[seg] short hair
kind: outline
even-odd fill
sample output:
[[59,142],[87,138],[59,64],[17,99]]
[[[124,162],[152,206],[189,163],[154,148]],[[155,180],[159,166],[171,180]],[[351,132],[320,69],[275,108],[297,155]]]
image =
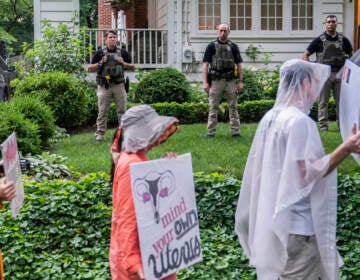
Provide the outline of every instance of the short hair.
[[220,23],[217,27],[218,30],[219,28],[219,26],[222,25],[227,25],[228,29],[229,32],[230,30],[230,24],[228,23]]
[[108,30],[107,32],[106,30],[105,37],[106,39],[110,33],[114,35],[118,35],[117,34],[115,30]]
[[331,14],[327,16],[326,19],[327,20],[329,18],[335,18],[337,22],[337,16],[333,14]]

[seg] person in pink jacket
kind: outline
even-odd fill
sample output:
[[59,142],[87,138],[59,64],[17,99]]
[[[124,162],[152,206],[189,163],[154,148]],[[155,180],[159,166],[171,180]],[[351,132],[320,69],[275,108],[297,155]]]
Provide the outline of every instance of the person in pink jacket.
[[[173,117],[159,116],[154,109],[147,105],[141,105],[133,107],[126,111],[121,120],[121,126],[117,129],[111,149],[112,156],[115,167],[113,177],[113,205],[111,227],[111,235],[109,256],[111,276],[113,280],[136,280],[145,279],[141,260],[141,256],[134,204],[131,189],[130,164],[148,160],[147,153],[150,149],[160,144],[165,141],[177,130],[178,120]],[[161,279],[169,280],[176,280],[176,273]],[[167,152],[164,157],[175,157],[175,153]]]

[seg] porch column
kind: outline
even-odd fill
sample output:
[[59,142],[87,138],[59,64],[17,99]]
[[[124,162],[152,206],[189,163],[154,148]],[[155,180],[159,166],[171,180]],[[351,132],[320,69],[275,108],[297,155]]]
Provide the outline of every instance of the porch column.
[[183,10],[182,0],[173,0],[168,2],[168,21],[167,19],[168,25],[168,61],[169,65],[174,67],[181,71],[182,67],[182,8]]

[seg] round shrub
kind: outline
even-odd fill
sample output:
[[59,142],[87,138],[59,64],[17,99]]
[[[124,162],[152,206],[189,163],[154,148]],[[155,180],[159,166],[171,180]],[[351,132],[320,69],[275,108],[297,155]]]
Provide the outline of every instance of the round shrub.
[[180,103],[189,102],[191,98],[191,88],[189,83],[186,79],[185,75],[174,68],[168,67],[165,68],[151,71],[148,75],[144,75],[144,76],[137,85],[135,90],[134,97],[134,103],[145,103],[149,104],[161,102],[175,102]]
[[53,72],[49,72],[36,75],[30,75],[21,80],[17,79],[12,82],[12,86],[14,87],[14,96],[34,95],[38,96],[51,108],[55,118],[56,124],[61,127],[68,128],[77,126],[83,123],[87,119],[86,100],[86,93],[87,87],[84,81],[75,77],[71,74],[57,71]]
[[37,154],[41,152],[41,142],[39,134],[39,130],[38,125],[30,120],[24,118],[24,116],[8,103],[0,103],[0,143],[7,139],[12,132],[16,133],[17,142],[19,151],[23,154]]
[[55,124],[55,120],[52,112],[49,106],[48,106],[37,97],[35,96],[18,96],[11,99],[9,105],[14,107],[14,109],[22,114],[24,118],[30,120],[34,123],[38,125],[38,130],[42,148],[47,148],[49,139],[53,136],[56,128]]

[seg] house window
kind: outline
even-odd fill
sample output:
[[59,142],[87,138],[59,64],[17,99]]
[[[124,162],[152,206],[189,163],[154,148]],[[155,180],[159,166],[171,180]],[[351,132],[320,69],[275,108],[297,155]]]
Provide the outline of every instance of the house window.
[[196,3],[198,14],[198,29],[202,31],[211,30],[215,30],[218,25],[223,22],[229,23],[232,31],[240,31],[256,33],[257,32],[284,32],[289,33],[301,31],[312,31],[314,28],[314,7],[317,3],[313,0],[198,0]]
[[261,30],[282,30],[283,28],[283,1],[281,0],[261,0]]
[[199,20],[199,30],[215,30],[217,26],[221,23],[221,0],[199,0]]
[[252,0],[230,0],[230,23],[231,29],[238,30],[251,30],[252,26]]
[[292,16],[291,20],[292,24],[292,30],[296,31],[297,30],[312,30],[313,28],[313,1],[311,0],[293,0],[291,8],[292,12]]

